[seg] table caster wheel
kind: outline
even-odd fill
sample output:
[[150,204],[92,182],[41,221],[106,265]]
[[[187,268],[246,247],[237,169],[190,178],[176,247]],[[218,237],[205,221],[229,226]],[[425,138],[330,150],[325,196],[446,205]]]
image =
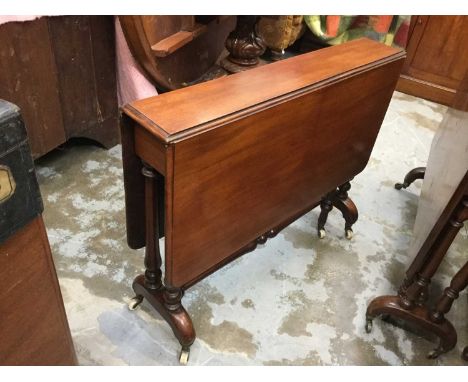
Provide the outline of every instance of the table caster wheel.
[[345,235],[346,239],[351,240],[353,236],[353,231],[350,229],[349,229],[345,231]]
[[371,333],[373,325],[372,319],[367,319],[366,322],[365,329],[366,333]]
[[133,297],[128,304],[128,307],[130,311],[132,311],[136,309],[142,302],[143,300],[143,296],[138,295],[134,297]]
[[403,188],[407,188],[408,186],[407,184],[403,183],[396,183],[394,186],[395,189],[397,190],[401,190]]
[[463,351],[461,356],[464,361],[468,361],[468,346],[466,347],[465,347]]
[[434,359],[439,358],[437,357],[443,353],[443,350],[438,348],[433,350],[427,355],[428,360],[429,359]]
[[321,240],[322,239],[326,236],[326,233],[324,229],[320,229],[318,232],[318,236]]
[[187,365],[188,361],[189,361],[190,349],[188,348],[182,348],[179,357],[179,363],[182,365]]

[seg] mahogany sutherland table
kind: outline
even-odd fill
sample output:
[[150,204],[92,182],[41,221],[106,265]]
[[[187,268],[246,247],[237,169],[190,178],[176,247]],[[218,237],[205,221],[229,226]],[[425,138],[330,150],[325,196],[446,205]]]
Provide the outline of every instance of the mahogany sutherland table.
[[[334,205],[344,213],[348,234],[357,217],[356,207],[347,197],[350,180],[366,166],[398,78],[404,58],[404,52],[367,39],[360,39],[229,76],[131,103],[123,108],[122,133],[128,245],[132,248],[146,247],[145,274],[137,277],[132,285],[136,296],[129,307],[134,308],[145,298],[169,323],[182,346],[180,362],[187,362],[189,348],[196,336],[190,317],[181,304],[182,291],[241,254],[253,249],[293,221],[321,203],[322,207],[319,228],[323,228],[328,212]],[[164,284],[157,235],[165,237]]]

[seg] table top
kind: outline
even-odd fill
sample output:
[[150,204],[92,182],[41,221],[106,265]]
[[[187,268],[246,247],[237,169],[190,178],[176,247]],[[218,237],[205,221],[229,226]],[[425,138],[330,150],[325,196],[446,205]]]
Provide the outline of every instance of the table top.
[[316,89],[340,78],[361,73],[372,67],[400,59],[405,55],[404,51],[367,39],[358,39],[345,44],[326,48],[246,71],[130,103],[123,107],[123,112],[137,121],[157,138],[166,143],[170,143],[190,137],[204,131],[255,112],[260,108],[266,108],[283,102],[306,92]]

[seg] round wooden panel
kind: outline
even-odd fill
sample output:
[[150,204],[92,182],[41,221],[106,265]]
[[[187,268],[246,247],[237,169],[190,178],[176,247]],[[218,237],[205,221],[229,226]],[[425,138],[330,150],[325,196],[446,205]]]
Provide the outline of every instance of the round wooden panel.
[[208,71],[216,62],[223,50],[225,41],[229,33],[235,28],[236,16],[118,16],[127,42],[134,57],[145,71],[149,79],[159,88],[170,90],[176,89],[196,80]]

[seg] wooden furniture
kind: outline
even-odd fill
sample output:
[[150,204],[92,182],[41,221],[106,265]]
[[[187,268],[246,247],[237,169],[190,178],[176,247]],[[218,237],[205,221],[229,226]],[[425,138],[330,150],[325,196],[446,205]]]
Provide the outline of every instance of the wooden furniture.
[[463,78],[468,60],[468,16],[412,16],[409,39],[407,47],[407,58],[403,68],[401,77],[397,85],[397,90],[409,94],[450,106],[453,101],[456,90]]
[[446,115],[433,140],[424,178],[413,234],[413,238],[409,251],[410,256],[414,256],[414,260],[406,272],[406,276],[396,296],[379,296],[370,303],[367,310],[367,331],[371,330],[373,318],[379,315],[388,315],[397,317],[412,325],[435,334],[440,340],[438,347],[428,355],[432,359],[452,349],[458,340],[455,328],[445,317],[458,295],[468,284],[468,262],[466,262],[456,274],[436,304],[432,307],[427,304],[430,283],[452,242],[468,217],[468,71],[457,92],[453,106]]
[[39,216],[21,229],[0,246],[0,365],[76,365],[77,361],[55,270],[47,237],[42,218]]
[[403,182],[404,183],[396,183],[395,185],[395,189],[400,190],[400,189],[409,187],[414,181],[420,179],[424,179],[426,168],[424,167],[416,167],[408,172],[405,176]]
[[[122,133],[128,245],[132,248],[146,247],[145,263],[146,272],[135,279],[133,286],[136,296],[129,307],[134,308],[145,298],[169,323],[182,346],[181,361],[187,360],[189,348],[196,336],[190,317],[181,304],[184,290],[230,261],[276,235],[280,230],[336,193],[348,191],[347,182],[365,168],[397,81],[404,58],[404,52],[366,39],[361,39],[207,82],[131,103],[123,108]],[[165,274],[163,283],[157,235],[165,235]]]
[[259,57],[266,51],[266,45],[262,38],[257,35],[255,28],[257,20],[257,16],[251,15],[241,15],[237,17],[236,28],[230,33],[226,40],[225,45],[229,53],[229,55],[220,62],[222,66],[228,73],[234,73],[253,68],[259,64]]
[[0,97],[19,105],[22,110],[28,131],[33,157],[37,158],[52,150],[72,137],[84,137],[93,139],[108,148],[113,146],[119,142],[115,58],[114,29],[112,16],[60,16],[58,17],[42,17],[32,21],[7,23],[0,26]]
[[14,105],[0,100],[0,365],[75,365],[77,362],[48,241],[41,215],[42,203],[26,136],[26,132],[18,110]]
[[224,44],[229,33],[235,26],[235,16],[119,16],[119,20],[127,42],[134,57],[144,70],[148,78],[152,80],[159,89],[166,90],[172,90],[185,86],[203,76],[216,63],[224,48]]

